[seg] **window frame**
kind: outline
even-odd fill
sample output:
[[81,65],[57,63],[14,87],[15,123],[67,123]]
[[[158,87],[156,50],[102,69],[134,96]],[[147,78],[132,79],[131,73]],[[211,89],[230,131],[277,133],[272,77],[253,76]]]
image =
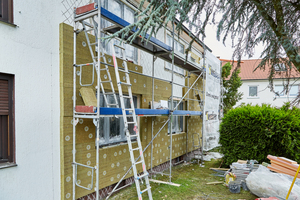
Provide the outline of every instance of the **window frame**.
[[1,13],[0,17],[0,21],[11,24],[13,24],[13,0],[0,0],[0,5],[1,3],[0,7],[1,11],[0,12]]
[[[118,135],[120,135],[120,139],[111,139],[111,126],[114,126],[111,124],[111,120],[114,119],[119,119],[123,117],[104,117],[100,118],[103,120],[103,129],[102,131],[100,130],[100,137],[99,146],[102,147],[114,145],[123,143],[127,143],[127,140],[126,133],[121,131],[124,130],[124,126],[121,125],[125,123],[120,120],[119,123],[119,134],[115,134]],[[138,107],[139,109],[139,102],[140,104],[139,97],[139,96],[133,94],[134,99],[134,103],[137,109]],[[120,100],[119,95],[120,94],[116,93],[117,97],[117,100]],[[106,107],[104,100],[103,101],[103,106],[100,107]],[[134,137],[130,140],[135,141],[136,141],[136,138]],[[137,117],[137,122],[139,125],[138,115]],[[103,98],[103,95],[101,91],[101,98]],[[133,126],[129,131],[133,130]],[[103,136],[102,138],[101,133],[102,132],[103,132]],[[102,126],[98,127],[101,128],[101,127]],[[119,104],[120,106],[120,101]]]
[[277,63],[279,64],[274,64],[273,67],[276,73],[277,72],[283,72],[287,71],[286,65],[283,63]]
[[[298,87],[298,94],[300,91],[300,84],[292,84],[294,85],[290,85],[288,90],[286,94],[286,91],[284,91],[284,85],[274,85],[275,97],[278,98],[285,98],[289,97],[293,98],[297,96],[299,94],[293,95],[292,96],[290,92],[292,87],[294,86]],[[276,87],[280,87],[281,88],[280,91],[277,91],[276,88]],[[280,94],[278,96],[276,93],[277,92]]]
[[[118,0],[112,0],[114,1],[121,5],[121,16],[120,16],[124,21],[125,19],[125,15],[126,11],[125,11],[126,9],[133,13],[134,15],[135,16],[136,16],[135,12],[131,8],[127,6],[122,2]],[[133,58],[132,62],[135,64],[138,64],[138,49],[135,47],[129,44],[125,44],[125,49],[126,49],[127,46],[129,46],[132,48],[134,48],[133,53]],[[104,40],[102,44],[104,48],[104,49],[107,54],[111,54],[111,48],[110,43],[106,43]],[[101,1],[104,6],[101,6],[108,10],[109,3],[111,0],[103,0]],[[106,20],[102,19],[101,22],[103,27],[109,27],[105,25],[111,23]],[[119,57],[120,57],[120,52],[119,48],[116,48],[116,56]],[[136,22],[136,18],[134,16],[134,22]],[[128,60],[129,56],[128,58],[126,54],[126,57]],[[101,35],[102,33],[104,37],[104,35],[102,32]],[[129,52],[127,51],[125,50],[126,51],[124,52]]]
[[[173,115],[173,118],[174,116],[176,123],[177,121],[177,127],[178,125],[181,130],[179,131],[177,130],[171,134],[176,134],[184,132],[185,127],[184,124],[185,126],[184,120],[185,120],[184,116],[177,116]],[[179,105],[176,110],[185,110],[184,102],[182,101]],[[168,124],[168,135],[170,135],[170,121]],[[173,104],[178,105],[176,104],[180,101],[176,99],[175,101],[173,98]],[[170,110],[170,106],[171,102],[169,99],[168,104]]]
[[[176,51],[184,55],[185,47],[184,43],[180,41],[180,38],[179,41],[175,39],[174,40],[175,51]],[[181,68],[176,65],[174,65],[174,72],[180,75],[184,76],[184,69]],[[172,64],[166,61],[165,62],[165,68],[166,70],[170,70],[171,72],[172,68]],[[172,40],[172,36],[171,35],[167,33],[166,36],[166,44],[169,45],[171,45],[168,42],[169,39],[167,38],[171,38]],[[177,50],[177,45],[179,44],[183,46],[183,52],[181,52]]]
[[[4,165],[11,164],[15,164],[15,138],[14,117],[15,119],[14,112],[14,86],[14,75],[10,74],[0,73],[0,80],[7,80],[8,82],[8,107],[9,109],[7,114],[5,113],[0,113],[1,116],[5,116],[7,115],[8,126],[7,127],[7,141],[7,158],[1,159],[0,162],[0,168],[2,168],[4,163]],[[0,131],[0,137],[4,138],[3,132]],[[0,141],[0,146],[4,146],[4,141]],[[3,166],[6,167],[8,166]]]
[[[248,98],[259,98],[258,95],[258,85],[248,85]],[[250,88],[252,87],[256,87],[256,95],[254,96],[250,96]]]

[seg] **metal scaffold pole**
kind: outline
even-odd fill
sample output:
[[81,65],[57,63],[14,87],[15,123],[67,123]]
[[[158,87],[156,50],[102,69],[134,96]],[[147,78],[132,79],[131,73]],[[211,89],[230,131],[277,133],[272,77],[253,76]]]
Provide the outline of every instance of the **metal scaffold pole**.
[[[76,23],[74,19],[73,45],[73,148],[72,152],[73,162],[72,168],[73,166],[73,200],[75,200],[75,193],[76,175],[76,168],[75,164],[76,160],[76,131],[75,114],[76,96],[76,57],[76,40],[77,36],[76,29]],[[74,18],[75,16],[75,9],[74,11]]]
[[100,130],[100,86],[100,71],[101,73],[100,66],[100,56],[102,53],[102,48],[100,48],[101,42],[100,37],[101,39],[101,28],[102,30],[101,23],[101,2],[102,1],[98,0],[97,4],[98,6],[98,18],[97,41],[98,45],[97,62],[97,68],[98,66],[97,75],[97,118],[96,127],[97,131],[96,142],[97,140],[96,149],[96,167],[95,165],[96,171],[96,189],[95,187],[96,193],[96,200],[99,200],[99,150]]
[[[155,58],[156,60],[155,56],[152,56],[152,60],[153,58],[152,63],[152,102],[151,109],[154,109],[154,68]],[[153,172],[153,159],[152,161],[153,153],[153,143],[151,143],[151,155],[150,159],[152,160],[150,160],[151,170],[149,171]],[[151,139],[153,139],[154,125],[154,117],[151,117]]]
[[[203,163],[204,147],[204,141],[205,137],[204,139],[205,125],[206,115],[205,111],[204,107],[205,109],[205,103],[206,99],[204,98],[205,96],[205,87],[206,89],[205,84],[206,84],[204,80],[204,78],[203,79],[202,81],[203,85],[203,93],[202,97],[203,101],[203,107],[202,111],[203,109],[202,118],[202,135],[201,139],[202,137],[201,144],[201,162],[200,166],[203,166],[204,162]],[[204,50],[203,55],[203,68],[206,68],[206,70],[205,72],[209,69],[205,66],[206,64],[205,60],[206,62],[205,53],[206,53],[205,44],[203,47]],[[206,74],[203,74],[205,75],[203,76],[207,78],[206,75]]]
[[174,52],[175,40],[174,42],[175,33],[174,22],[172,22],[172,31],[173,29],[172,36],[172,68],[171,85],[171,104],[170,108],[171,112],[170,121],[170,148],[169,146],[170,154],[170,167],[169,182],[172,182],[172,136],[173,132],[172,128],[173,114],[174,109],[173,108],[173,92],[174,88],[173,84],[174,80]]

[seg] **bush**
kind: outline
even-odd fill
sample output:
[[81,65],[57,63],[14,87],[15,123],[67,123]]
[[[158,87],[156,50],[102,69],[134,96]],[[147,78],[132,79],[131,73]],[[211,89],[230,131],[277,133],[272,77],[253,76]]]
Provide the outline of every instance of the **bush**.
[[300,110],[296,108],[288,109],[289,105],[288,104],[279,109],[272,107],[269,105],[256,106],[248,105],[243,105],[240,107],[230,110],[224,117],[220,126],[220,138],[221,150],[224,155],[224,164],[229,166],[232,162],[236,162],[238,159],[247,160],[254,159],[260,163],[264,161],[269,161],[266,156],[269,154],[276,156],[282,156],[300,162]]

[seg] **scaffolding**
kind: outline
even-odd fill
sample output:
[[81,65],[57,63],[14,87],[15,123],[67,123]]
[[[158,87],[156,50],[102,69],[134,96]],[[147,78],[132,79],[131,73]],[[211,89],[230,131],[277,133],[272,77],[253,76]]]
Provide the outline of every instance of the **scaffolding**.
[[[100,118],[105,117],[122,117],[126,120],[129,116],[134,119],[132,122],[125,120],[125,130],[130,153],[134,150],[131,145],[131,137],[137,138],[139,156],[135,158],[133,153],[131,154],[131,166],[116,185],[111,193],[107,196],[107,200],[112,193],[123,188],[119,186],[121,182],[129,172],[133,168],[138,197],[142,200],[142,192],[148,192],[149,199],[152,199],[151,189],[143,155],[147,148],[151,145],[151,164],[150,173],[156,173],[153,169],[152,161],[153,153],[153,141],[167,124],[170,124],[169,169],[169,184],[172,184],[172,120],[174,116],[203,116],[202,111],[193,111],[189,110],[189,100],[193,100],[197,101],[203,105],[205,92],[193,87],[200,78],[204,79],[205,74],[204,71],[205,62],[201,65],[186,60],[174,50],[174,23],[172,23],[172,48],[155,38],[146,35],[144,39],[149,39],[148,43],[142,41],[142,38],[136,38],[132,43],[133,46],[153,55],[152,68],[152,75],[147,75],[137,72],[128,70],[126,63],[126,55],[124,46],[120,45],[123,41],[122,40],[115,46],[122,50],[123,54],[123,67],[118,67],[115,60],[115,52],[113,55],[114,65],[107,63],[105,59],[104,52],[101,41],[101,33],[112,34],[129,25],[129,23],[100,6],[100,2],[93,3],[80,7],[74,8],[74,34],[73,75],[73,175],[73,198],[75,200],[76,186],[89,190],[95,189],[96,193],[96,199],[99,200],[99,151],[100,129]],[[76,162],[76,125],[80,119],[92,119],[96,128],[96,165],[93,167]],[[151,109],[138,109],[133,107],[129,73],[134,73],[152,78],[152,100]],[[154,79],[170,82],[171,85],[170,108],[165,110],[154,109]],[[77,72],[78,67],[80,70],[79,83],[82,88],[93,85],[95,81],[97,82],[96,91],[96,96],[92,103],[84,106],[79,106],[76,104],[77,78]],[[151,140],[143,150],[140,141],[138,122],[136,122],[136,116],[142,117],[147,116],[152,117],[152,136]],[[93,62],[85,63],[77,63],[76,46],[77,35],[84,31]],[[125,72],[126,76],[125,82],[121,82],[119,77],[117,77],[118,90],[120,94],[121,106],[118,103],[110,75],[107,81],[101,80],[101,71],[105,70],[109,75],[109,67],[114,67],[116,76],[118,76],[118,70]],[[172,63],[171,77],[171,81],[155,77],[154,74],[155,70],[154,65],[157,58]],[[90,187],[86,187],[77,183],[77,174],[78,166],[85,167],[92,170],[91,182]],[[182,85],[174,82],[174,65],[179,66],[188,72],[188,86]],[[175,107],[173,103],[173,89],[174,85],[178,85],[187,88],[186,93],[181,97]],[[169,116],[163,125],[155,135],[153,129],[155,116]],[[81,76],[85,67],[92,67],[92,79],[91,83],[83,83]],[[202,99],[189,99],[189,92],[192,90],[197,91],[200,98],[200,93],[202,93]],[[104,29],[101,26],[101,19],[109,20],[113,25]],[[177,110],[178,107],[183,100],[187,100],[187,110]],[[135,135],[129,134],[127,122],[134,124]],[[128,86],[128,97],[122,96],[122,89],[121,84]],[[107,107],[100,107],[100,91],[103,94]],[[126,108],[123,104],[124,98],[129,98],[131,101],[131,108]],[[143,167],[143,174],[138,174],[135,165],[140,162]],[[141,191],[138,183],[144,179],[147,184],[147,188]],[[111,91],[107,93],[102,85],[106,82],[111,84]],[[108,95],[113,95],[116,103],[110,104],[107,102]],[[191,74],[195,74],[197,78],[189,87],[189,79]],[[90,41],[89,32],[95,36],[95,41]],[[96,183],[95,187],[93,186],[94,178],[94,172],[95,170]],[[189,132],[187,123],[186,135]],[[122,39],[126,40],[130,35]],[[185,141],[188,143],[188,136]],[[203,80],[203,89],[205,88]],[[204,127],[202,124],[202,133]],[[202,149],[203,147],[203,138],[202,140]],[[104,68],[99,67],[104,65]]]

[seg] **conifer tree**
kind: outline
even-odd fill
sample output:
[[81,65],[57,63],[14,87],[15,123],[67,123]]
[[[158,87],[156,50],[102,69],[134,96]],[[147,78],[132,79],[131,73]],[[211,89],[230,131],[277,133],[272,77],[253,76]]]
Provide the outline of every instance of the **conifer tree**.
[[[213,24],[217,26],[217,39],[222,40],[225,45],[225,40],[232,40],[232,47],[234,47],[234,51],[231,59],[239,61],[237,67],[239,67],[241,58],[245,55],[251,57],[253,56],[255,47],[262,42],[264,49],[261,53],[262,60],[256,67],[269,71],[270,90],[274,92],[272,80],[275,74],[274,65],[284,63],[287,69],[286,74],[287,78],[291,76],[290,70],[293,66],[300,72],[300,56],[298,50],[300,43],[300,31],[299,27],[300,23],[300,2],[297,0],[146,0],[142,0],[139,9],[137,16],[137,22],[117,32],[114,36],[121,34],[125,37],[134,27],[139,29],[127,39],[131,41],[136,37],[140,36],[144,37],[147,32],[153,37],[161,27],[166,25],[170,22],[176,22],[176,30],[179,32],[184,24],[186,26],[195,33],[196,37],[202,37],[202,41],[206,35],[205,29],[208,24]],[[217,16],[222,16],[219,20]],[[267,70],[266,66],[271,66]]]
[[224,87],[223,96],[223,110],[224,114],[226,114],[238,101],[242,99],[242,93],[238,92],[238,89],[242,84],[241,78],[239,77],[240,69],[238,68],[233,70],[231,74],[232,65],[229,62],[224,65],[223,65],[222,69],[223,89]]

